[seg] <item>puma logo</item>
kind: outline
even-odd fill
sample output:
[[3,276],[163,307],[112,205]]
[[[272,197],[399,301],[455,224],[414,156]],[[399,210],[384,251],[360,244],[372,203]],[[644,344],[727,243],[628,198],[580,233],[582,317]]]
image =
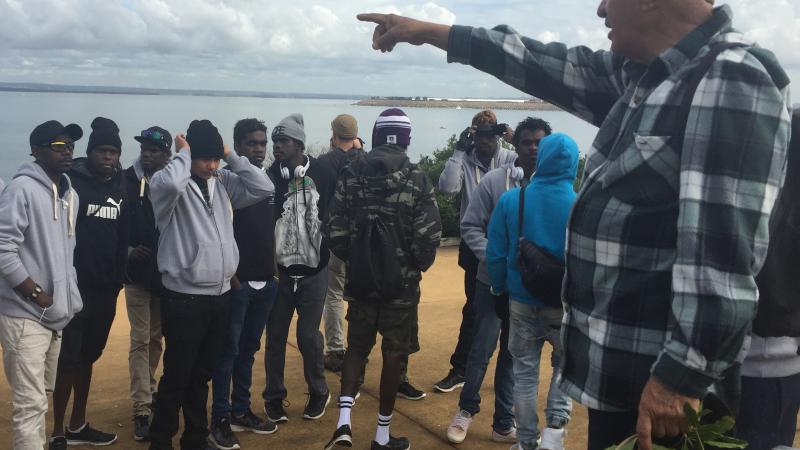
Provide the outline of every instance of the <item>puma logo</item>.
[[[108,197],[105,205],[88,204],[87,209],[87,217],[95,217],[112,220],[117,220],[120,216],[123,199],[118,202],[112,198]],[[110,204],[113,206],[106,206]]]

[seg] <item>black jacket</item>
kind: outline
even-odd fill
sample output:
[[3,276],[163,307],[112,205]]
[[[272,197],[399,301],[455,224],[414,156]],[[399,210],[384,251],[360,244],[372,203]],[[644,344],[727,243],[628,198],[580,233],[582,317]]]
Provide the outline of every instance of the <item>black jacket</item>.
[[157,292],[161,291],[160,274],[158,270],[156,258],[159,234],[156,227],[154,215],[150,199],[149,183],[141,181],[144,175],[138,160],[133,165],[123,172],[123,183],[128,201],[130,231],[129,248],[134,248],[140,245],[152,250],[153,256],[145,261],[127,261],[126,282],[142,285],[152,292]]
[[[281,274],[292,276],[307,276],[315,274],[327,266],[329,258],[327,239],[327,225],[330,205],[335,188],[337,175],[336,168],[329,159],[310,158],[310,166],[304,178],[287,180],[281,175],[281,164],[276,162],[269,168],[275,187],[275,251],[278,268]],[[302,188],[289,190],[290,183],[296,183]]]
[[269,281],[275,276],[274,222],[275,208],[275,197],[271,195],[265,199],[251,206],[239,209],[234,211],[233,222],[234,234],[240,257],[236,275],[241,282],[254,281]]
[[122,173],[120,169],[109,180],[103,181],[97,180],[89,170],[87,158],[79,158],[74,161],[69,174],[73,187],[79,195],[79,207],[76,225],[76,244],[74,262],[78,278],[79,286],[121,286],[124,278],[130,227],[128,217],[129,213],[128,202],[122,186]]

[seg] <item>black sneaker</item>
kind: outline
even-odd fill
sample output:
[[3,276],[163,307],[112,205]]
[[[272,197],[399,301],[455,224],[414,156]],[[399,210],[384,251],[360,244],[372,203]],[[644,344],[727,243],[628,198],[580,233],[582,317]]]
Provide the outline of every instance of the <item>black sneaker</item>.
[[258,434],[265,435],[274,433],[278,427],[274,422],[268,420],[264,420],[258,417],[248,409],[246,413],[239,417],[233,416],[230,425],[231,429],[235,432],[249,431]]
[[54,437],[49,440],[48,450],[67,450],[67,439],[63,436],[57,436],[59,437]]
[[445,378],[434,384],[434,389],[439,392],[444,393],[451,392],[456,389],[463,387],[465,382],[465,378],[463,374],[459,374],[451,370]]
[[208,438],[210,444],[220,450],[235,450],[240,448],[239,443],[231,428],[231,424],[229,418],[223,418],[213,423]]
[[396,396],[410,400],[420,400],[426,397],[426,393],[416,388],[407,381],[399,384]]
[[397,437],[390,436],[389,442],[385,445],[381,445],[373,440],[371,444],[370,450],[410,450],[411,446],[409,440],[404,437],[395,438]]
[[325,355],[324,360],[324,367],[325,369],[335,373],[340,373],[344,362],[345,351],[333,351]]
[[139,441],[149,439],[150,427],[150,417],[146,415],[136,415],[133,420],[134,424],[134,440]]
[[267,419],[272,422],[276,423],[284,423],[289,421],[288,416],[283,406],[289,406],[289,402],[285,402],[284,400],[280,399],[275,399],[269,401],[265,403],[264,409]]
[[331,397],[329,392],[322,395],[309,394],[309,398],[303,413],[303,418],[309,420],[315,420],[321,418],[324,414]]
[[337,429],[330,440],[325,447],[325,450],[331,450],[334,446],[347,447],[352,447],[352,436],[351,427],[348,425],[343,425]]
[[65,435],[67,444],[71,446],[76,445],[85,445],[104,446],[112,444],[117,441],[117,435],[104,432],[91,428],[88,422],[78,431],[74,432],[66,428]]

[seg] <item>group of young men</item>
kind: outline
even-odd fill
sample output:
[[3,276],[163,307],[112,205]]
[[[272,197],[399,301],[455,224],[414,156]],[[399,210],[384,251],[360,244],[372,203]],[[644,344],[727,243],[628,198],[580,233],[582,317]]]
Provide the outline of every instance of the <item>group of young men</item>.
[[[93,121],[85,158],[73,158],[75,144],[84,135],[79,125],[48,121],[36,127],[29,137],[33,161],[22,166],[0,195],[0,254],[3,292],[0,296],[4,366],[12,391],[14,449],[58,449],[80,444],[109,445],[118,437],[90,426],[86,414],[93,367],[105,347],[114,318],[118,294],[123,287],[131,326],[129,362],[135,440],[150,440],[150,449],[169,449],[179,428],[179,411],[184,419],[181,449],[240,448],[235,432],[275,433],[278,423],[286,422],[284,370],[288,328],[297,310],[297,334],[309,396],[302,418],[312,420],[322,418],[331,397],[324,375],[323,339],[319,329],[328,290],[328,262],[336,257],[340,274],[348,264],[352,238],[366,218],[380,214],[397,238],[390,241],[402,263],[402,290],[394,299],[348,293],[350,278],[336,280],[350,299],[347,355],[343,365],[343,391],[353,398],[377,333],[382,333],[384,358],[382,406],[374,448],[397,448],[398,439],[387,435],[402,366],[418,347],[417,309],[420,273],[432,265],[442,229],[431,182],[406,156],[412,124],[401,110],[389,109],[376,120],[370,152],[364,153],[355,118],[344,113],[332,121],[331,151],[317,158],[305,153],[305,128],[301,114],[289,115],[272,129],[274,163],[266,168],[268,137],[266,124],[256,119],[241,119],[234,128],[234,147],[230,150],[211,121],[197,119],[173,139],[169,132],[154,125],[134,138],[140,143],[140,155],[127,171],[120,166],[122,142],[116,123],[100,116]],[[251,411],[252,366],[266,327],[267,341],[265,361],[264,418]],[[53,392],[53,432],[48,440],[45,431],[48,390]],[[206,408],[209,380],[213,390],[210,431]],[[381,212],[389,198],[396,200],[396,211]],[[163,375],[157,383],[155,377],[163,347]],[[73,404],[68,424],[64,422],[70,396]],[[341,311],[325,321],[343,321]]]
[[[739,416],[736,433],[757,450],[792,444],[800,398],[799,316],[795,277],[784,264],[799,240],[794,184],[783,179],[797,164],[800,118],[789,106],[789,80],[774,57],[732,28],[731,7],[713,8],[713,0],[602,0],[597,12],[611,29],[611,52],[537,42],[502,26],[492,30],[435,24],[394,15],[366,14],[358,18],[377,23],[372,47],[389,52],[399,43],[431,44],[448,52],[448,60],[472,65],[600,127],[587,160],[579,196],[573,190],[579,157],[576,142],[539,119],[526,119],[512,131],[487,110],[474,116],[438,181],[440,192],[461,193],[459,265],[464,268],[466,302],[451,371],[433,388],[444,393],[462,387],[458,409],[446,431],[450,442],[463,442],[480,404],[479,389],[499,340],[492,439],[523,449],[561,450],[574,398],[588,408],[588,449],[602,450],[636,434],[638,449],[651,450],[654,440],[687,432],[686,405]],[[85,414],[93,365],[106,343],[118,292],[125,283],[131,327],[131,382],[136,438],[149,438],[151,449],[171,448],[181,409],[185,420],[182,449],[238,448],[234,429],[269,434],[285,420],[284,347],[294,310],[309,398],[303,416],[311,421],[323,415],[331,397],[323,372],[325,366],[342,371],[338,424],[326,448],[353,446],[351,413],[368,356],[380,332],[383,352],[379,413],[372,449],[409,449],[410,440],[388,433],[399,385],[410,398],[423,398],[404,377],[409,355],[419,350],[417,310],[420,274],[433,263],[442,229],[432,183],[406,156],[412,127],[405,113],[393,108],[379,115],[372,132],[372,150],[363,153],[354,118],[340,115],[332,122],[332,150],[318,159],[306,154],[303,116],[291,114],[272,129],[274,164],[264,168],[268,129],[254,118],[238,122],[231,151],[210,121],[192,121],[186,135],[175,136],[176,157],[171,157],[171,136],[157,126],[141,132],[142,156],[124,175],[119,166],[121,144],[117,125],[104,117],[94,120],[85,160],[71,160],[81,127],[50,121],[35,127],[29,139],[34,162],[23,165],[0,196],[0,336],[6,375],[12,388],[14,448],[41,449],[45,442],[46,391],[53,389],[54,427],[49,448],[62,449],[69,443],[111,444],[117,437],[90,427]],[[533,290],[525,261],[534,250],[565,266],[555,301]],[[251,367],[265,326],[267,334],[265,420],[250,410]],[[552,378],[541,432],[535,407],[543,342],[552,344]],[[156,386],[154,375],[164,336],[164,374]],[[210,379],[214,393],[210,432],[205,408]],[[348,302],[346,340],[342,338],[342,295]],[[329,345],[327,358],[319,325],[324,314]],[[65,428],[66,405],[74,393],[73,411]],[[514,144],[516,154],[501,147],[502,135]]]

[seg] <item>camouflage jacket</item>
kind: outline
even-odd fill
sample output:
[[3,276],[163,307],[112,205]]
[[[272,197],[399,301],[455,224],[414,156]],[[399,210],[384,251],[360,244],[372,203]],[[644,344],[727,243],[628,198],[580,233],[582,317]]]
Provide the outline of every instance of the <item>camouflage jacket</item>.
[[409,306],[418,303],[420,274],[433,264],[441,235],[441,221],[434,195],[433,185],[425,173],[410,161],[401,147],[385,145],[376,148],[368,153],[358,155],[339,176],[330,215],[329,230],[329,245],[332,252],[347,263],[351,246],[357,234],[356,225],[362,217],[370,213],[379,214],[384,221],[399,232],[397,253],[407,290],[400,299],[384,299],[393,306]]

